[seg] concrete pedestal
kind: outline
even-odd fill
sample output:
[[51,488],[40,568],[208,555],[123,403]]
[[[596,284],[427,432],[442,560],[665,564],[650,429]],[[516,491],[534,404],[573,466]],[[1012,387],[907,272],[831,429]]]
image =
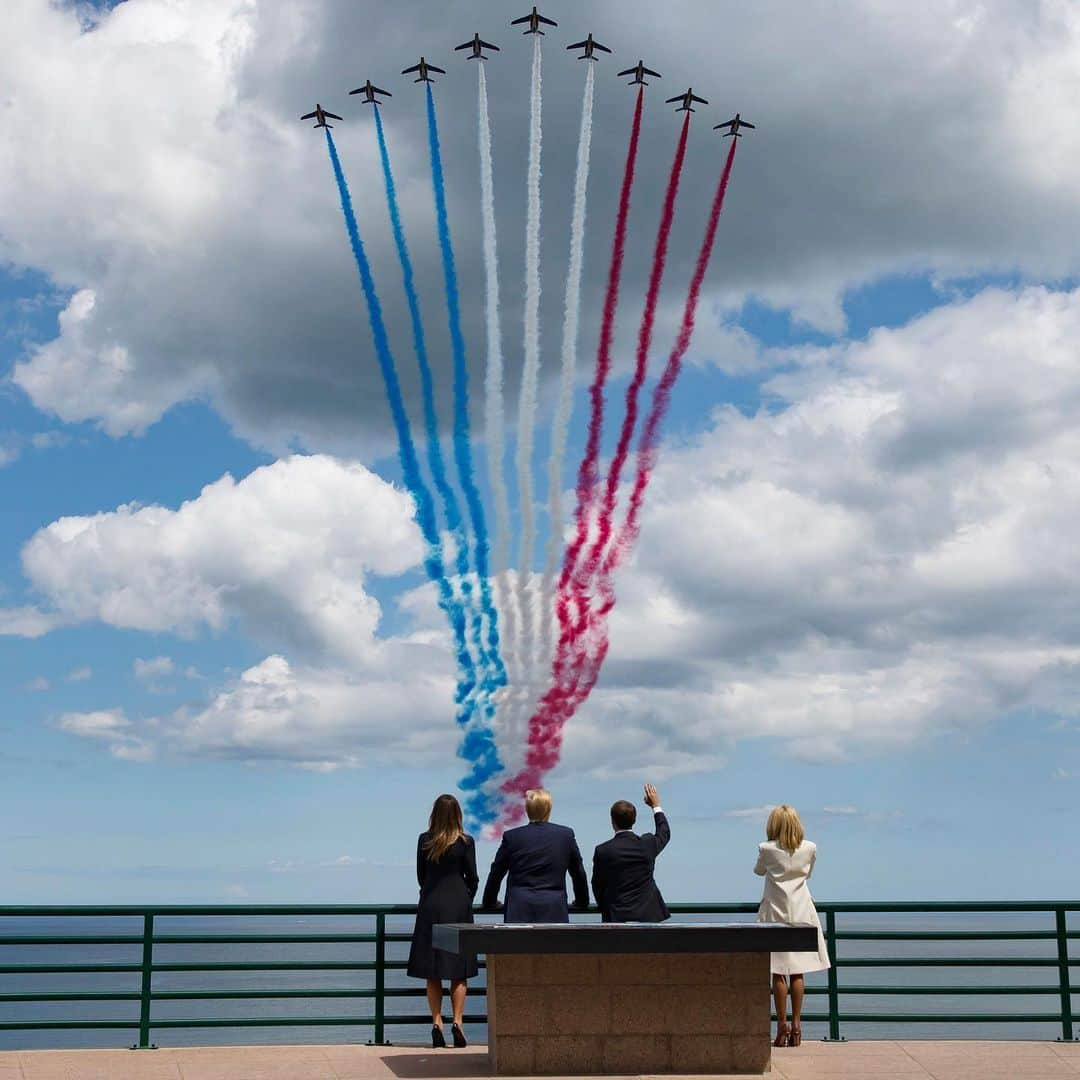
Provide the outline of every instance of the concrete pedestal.
[[458,951],[487,952],[488,1045],[492,1069],[497,1075],[552,1075],[702,1073],[764,1073],[770,1066],[769,951],[817,947],[814,928],[754,925],[722,926],[575,925],[571,926],[460,926],[435,928],[435,946]]

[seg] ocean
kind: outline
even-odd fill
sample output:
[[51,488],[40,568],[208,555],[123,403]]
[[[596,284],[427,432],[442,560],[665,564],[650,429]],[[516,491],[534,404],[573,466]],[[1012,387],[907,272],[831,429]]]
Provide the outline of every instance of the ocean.
[[[1057,960],[1054,940],[931,941],[927,942],[840,940],[840,957],[988,957],[1002,960],[1002,966],[905,968],[840,967],[839,986],[898,987],[896,995],[842,993],[841,1012],[873,1014],[872,1022],[841,1022],[841,1034],[848,1039],[1055,1039],[1061,1035],[1060,1023],[1043,1021],[969,1022],[948,1017],[973,1013],[1059,1013],[1058,967],[1012,966],[1017,957]],[[155,1044],[176,1046],[257,1043],[367,1042],[374,1037],[371,1027],[310,1024],[316,1017],[373,1017],[372,999],[329,997],[287,999],[167,1000],[154,1002],[154,1019],[292,1017],[301,1022],[289,1027],[158,1028],[150,1033]],[[133,1029],[0,1031],[0,1049],[127,1046],[137,1039],[138,1001],[0,1002],[0,1020],[132,1020]],[[259,991],[299,988],[326,991],[373,988],[374,971],[257,971],[221,972],[156,972],[154,991],[230,990]],[[154,962],[363,962],[375,959],[372,943],[176,944],[156,944]],[[155,934],[285,934],[372,933],[374,920],[369,916],[160,916],[155,919]],[[840,931],[1052,931],[1052,915],[1035,913],[837,915]],[[56,945],[16,944],[0,946],[0,965],[140,963],[139,945]],[[138,992],[139,972],[80,974],[0,974],[0,993]],[[139,934],[143,924],[138,917],[0,917],[0,936]],[[387,998],[386,1017],[425,1015],[423,985],[398,969],[385,972],[387,989],[416,989],[417,996]],[[430,1024],[386,1025],[386,1039],[397,1044],[426,1044]],[[826,986],[826,973],[808,974],[805,1013],[827,1012],[827,998],[811,991]],[[895,1023],[888,1017],[909,1012],[942,1017],[940,1022]],[[986,988],[1009,986],[1048,988],[1050,992],[987,994]],[[388,934],[409,934],[410,916],[387,918]],[[679,916],[681,921],[749,921],[751,916]],[[388,960],[405,962],[407,941],[387,944]],[[804,1039],[825,1037],[826,1024],[804,1022]],[[484,1024],[466,1024],[468,1036],[479,1044],[487,1038]],[[466,1013],[483,1013],[483,994],[470,997]],[[941,993],[904,993],[904,987],[942,987]],[[1073,1014],[1080,1017],[1080,985],[1072,995]],[[956,993],[959,986],[981,990],[979,997]],[[1080,929],[1080,914],[1073,913],[1069,930]],[[1074,986],[1080,983],[1080,971],[1074,966]],[[473,985],[482,988],[483,972]]]

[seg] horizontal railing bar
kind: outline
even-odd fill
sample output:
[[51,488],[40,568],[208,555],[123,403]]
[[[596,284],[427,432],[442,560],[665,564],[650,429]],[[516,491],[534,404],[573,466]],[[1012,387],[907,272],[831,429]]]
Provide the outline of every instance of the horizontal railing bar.
[[1057,940],[1057,934],[1052,930],[1044,931],[928,931],[838,931],[835,936],[837,940],[900,941],[913,941],[1014,940]]
[[[153,944],[259,944],[304,943],[330,944],[347,943],[373,943],[377,940],[375,934],[270,934],[174,935],[170,934],[160,935],[154,934]],[[411,939],[411,935],[404,939]]]
[[8,936],[0,937],[0,946],[43,945],[122,945],[141,946],[143,939],[141,935],[98,935],[64,936],[27,935],[25,936]]
[[[938,995],[951,996],[1006,995],[1058,995],[1061,988],[1056,984],[1051,986],[919,986],[913,987],[864,985],[838,986],[838,993],[853,995]],[[805,993],[827,995],[828,987],[805,987]]]
[[[363,989],[319,989],[250,990],[195,990],[173,991],[153,991],[150,996],[152,1000],[210,1000],[304,998],[374,998],[378,995],[373,988]],[[419,993],[424,994],[422,988]]]
[[162,962],[153,962],[152,972],[206,972],[229,971],[273,971],[312,970],[335,971],[373,971],[376,967],[375,961],[267,961],[238,961],[234,962],[178,962],[174,963]]
[[7,1031],[32,1030],[85,1030],[108,1029],[137,1029],[139,1025],[138,1018],[127,1020],[35,1021],[0,1022],[0,1030]]
[[13,964],[11,965],[0,965],[0,974],[53,974],[86,973],[100,974],[141,972],[141,965],[137,964]]
[[82,992],[75,991],[71,992],[50,992],[0,993],[0,1002],[35,1002],[58,1001],[130,1000],[140,1000],[140,993],[136,991],[129,992],[125,991],[88,991]]
[[1058,967],[1058,960],[1051,958],[1011,957],[915,957],[907,958],[885,957],[860,957],[856,958],[840,957],[837,961],[837,967],[1034,967]]
[[[841,1013],[841,1022],[895,1024],[920,1023],[1061,1023],[1061,1013],[1010,1013],[988,1014],[964,1013],[880,1013]],[[803,1020],[809,1019],[804,1015]]]
[[[161,916],[338,916],[416,915],[416,904],[388,904],[384,905],[129,905],[0,905],[0,917],[35,917],[78,916],[86,917]],[[816,901],[817,910],[850,913],[920,914],[925,913],[999,913],[1080,912],[1080,900],[1064,901],[947,901],[913,902]],[[759,907],[755,901],[711,904],[671,904],[671,911],[677,914],[755,914]],[[589,913],[597,913],[596,907],[589,907]],[[477,907],[476,914],[484,913]]]
[[[264,1017],[247,1017],[229,1018],[221,1017],[185,1020],[186,1019],[153,1019],[151,1025],[151,1029],[182,1028],[252,1027],[298,1026],[306,1027],[315,1026],[373,1026],[374,1016],[360,1017],[353,1016]],[[430,1025],[431,1019],[429,1014],[426,1022]]]

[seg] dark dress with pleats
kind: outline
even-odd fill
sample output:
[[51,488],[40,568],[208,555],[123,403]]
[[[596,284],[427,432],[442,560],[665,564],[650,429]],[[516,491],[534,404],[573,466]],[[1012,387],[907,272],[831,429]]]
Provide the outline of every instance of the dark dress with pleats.
[[474,842],[471,836],[460,837],[436,863],[430,860],[423,849],[429,834],[424,832],[417,841],[417,876],[420,888],[419,906],[408,959],[407,974],[415,978],[458,981],[475,977],[479,971],[475,956],[466,957],[434,948],[432,944],[432,927],[438,923],[473,923],[472,903],[479,885]]

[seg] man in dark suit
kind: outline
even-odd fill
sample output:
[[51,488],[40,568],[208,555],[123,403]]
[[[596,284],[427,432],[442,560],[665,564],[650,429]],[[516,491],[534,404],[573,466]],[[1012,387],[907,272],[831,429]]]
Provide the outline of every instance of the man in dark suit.
[[654,867],[656,858],[670,840],[670,829],[655,787],[647,783],[645,787],[645,802],[654,812],[655,833],[636,834],[632,831],[636,820],[636,807],[626,800],[617,801],[611,808],[611,820],[615,833],[614,837],[596,848],[593,861],[592,890],[605,922],[660,922],[669,918],[670,913],[654,880]]
[[526,810],[530,824],[505,832],[491,867],[482,900],[482,908],[497,911],[499,890],[504,877],[508,875],[504,918],[507,923],[569,922],[566,875],[570,875],[573,884],[575,909],[583,910],[588,907],[588,883],[581,854],[572,829],[549,822],[552,803],[550,794],[544,788],[526,792]]

